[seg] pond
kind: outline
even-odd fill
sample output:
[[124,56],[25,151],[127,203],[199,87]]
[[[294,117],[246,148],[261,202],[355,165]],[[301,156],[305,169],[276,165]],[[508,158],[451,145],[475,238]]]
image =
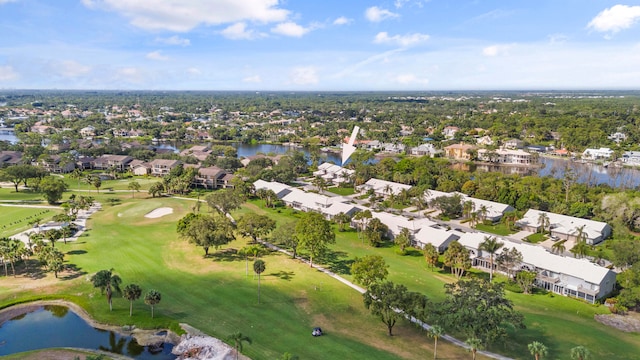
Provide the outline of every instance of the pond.
[[134,338],[110,331],[94,328],[79,316],[68,308],[63,306],[39,306],[34,310],[15,317],[0,326],[0,356],[33,350],[57,347],[71,347],[106,351],[142,360],[159,360],[176,359],[175,355],[171,354],[173,344],[165,343],[161,347],[152,349],[146,346],[140,346]]

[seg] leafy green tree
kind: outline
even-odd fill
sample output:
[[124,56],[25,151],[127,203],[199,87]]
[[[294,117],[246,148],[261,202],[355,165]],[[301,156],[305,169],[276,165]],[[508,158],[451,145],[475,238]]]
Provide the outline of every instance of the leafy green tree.
[[498,256],[496,260],[499,265],[504,268],[505,271],[510,279],[512,278],[515,270],[519,267],[522,262],[523,258],[522,254],[515,247],[510,249],[508,248],[503,248],[502,252]]
[[253,343],[252,342],[252,341],[248,336],[244,335],[240,332],[236,332],[234,333],[229,335],[228,338],[229,341],[233,342],[236,353],[236,360],[239,358],[239,354],[242,350],[243,346],[243,342],[247,342],[249,344]]
[[530,294],[533,287],[534,282],[537,276],[537,273],[532,271],[523,271],[525,270],[517,272],[516,275],[515,280],[522,290],[523,290],[524,294]]
[[465,271],[471,267],[471,262],[469,252],[465,247],[456,241],[453,241],[449,246],[443,255],[444,265],[451,269],[451,273],[455,275],[458,280],[464,275]]
[[57,177],[49,176],[40,180],[38,187],[40,191],[44,194],[45,198],[49,204],[54,204],[58,202],[62,198],[63,192],[67,190],[67,186],[63,179]]
[[132,197],[135,197],[135,192],[139,192],[139,191],[141,187],[140,183],[139,183],[136,181],[130,181],[128,185],[128,189],[131,190],[132,194]]
[[102,293],[106,293],[108,303],[111,311],[112,311],[112,300],[113,292],[121,293],[120,286],[122,282],[121,278],[117,275],[113,273],[113,269],[108,270],[100,270],[90,278],[92,282],[94,287],[99,287]]
[[384,281],[388,275],[388,266],[381,255],[367,255],[361,258],[356,257],[355,260],[351,266],[351,272],[354,282],[361,284],[366,288],[369,288],[372,284]]
[[434,338],[434,360],[437,359],[437,351],[438,339],[442,336],[444,335],[444,329],[439,325],[432,325],[427,332],[427,336]]
[[268,208],[273,208],[278,199],[277,194],[272,190],[262,188],[264,189],[260,189],[256,190],[256,196],[265,202],[265,206]]
[[95,188],[99,194],[99,190],[102,185],[102,181],[100,177],[99,176],[91,175],[88,179],[89,183]]
[[332,229],[330,224],[321,214],[314,212],[308,212],[303,214],[296,224],[295,231],[297,237],[299,241],[299,246],[309,252],[310,258],[310,266],[313,267],[313,258],[319,256],[325,251],[329,244],[335,243],[335,234]]
[[145,295],[144,300],[145,304],[149,305],[151,307],[152,319],[154,316],[154,307],[160,302],[162,298],[161,293],[157,291],[152,289]]
[[432,244],[429,243],[424,246],[423,253],[426,261],[432,271],[435,266],[437,266],[439,257],[439,253],[436,247]]
[[255,260],[253,265],[254,271],[258,276],[258,303],[260,303],[260,287],[261,273],[263,273],[266,269],[265,261],[257,259],[259,260]]
[[528,348],[530,352],[535,358],[535,360],[539,360],[541,356],[542,357],[548,355],[548,348],[542,343],[537,341],[533,341],[533,342],[528,344]]
[[369,242],[371,246],[378,247],[382,245],[382,243],[386,238],[389,231],[388,227],[378,218],[374,218],[369,221],[365,230],[365,235]]
[[497,251],[504,246],[504,242],[499,242],[496,237],[485,236],[484,241],[480,244],[479,249],[488,252],[490,255],[490,282],[493,278],[494,264],[494,256]]
[[480,339],[482,343],[488,345],[498,341],[504,341],[507,337],[507,328],[524,328],[523,317],[520,313],[514,310],[512,302],[505,297],[504,283],[493,283],[477,278],[473,278],[466,280],[461,280],[456,283],[445,284],[446,299],[437,307],[439,318],[448,331],[458,331],[468,336]]
[[591,352],[586,347],[582,346],[576,346],[571,349],[571,354],[570,352],[571,359],[578,360],[587,360],[592,357],[591,356]]
[[457,194],[450,196],[443,196],[437,197],[431,201],[431,206],[441,211],[442,215],[449,218],[457,218],[461,216],[463,208],[462,203],[462,197]]
[[226,215],[231,211],[239,208],[241,204],[246,200],[236,192],[231,189],[221,189],[223,190],[218,190],[208,195],[205,199],[207,203],[210,208],[215,210],[222,215]]
[[150,193],[154,199],[157,196],[161,196],[162,194],[165,190],[165,188],[162,182],[157,182],[153,184],[152,184],[149,189],[149,195]]
[[402,228],[401,232],[395,237],[394,242],[399,248],[401,253],[401,254],[405,254],[405,251],[407,247],[411,245],[411,235],[408,229],[406,228]]
[[255,244],[257,239],[266,236],[276,228],[276,222],[266,215],[262,215],[254,213],[249,213],[241,216],[237,223],[237,228],[239,233],[244,236],[249,236]]
[[338,226],[338,230],[343,233],[346,229],[346,225],[350,224],[351,218],[351,217],[347,214],[343,212],[340,212],[334,216],[333,220]]
[[297,249],[299,245],[299,240],[296,234],[296,232],[291,230],[296,228],[296,222],[291,222],[293,223],[282,224],[275,229],[271,234],[271,241],[276,244],[291,249],[292,254],[292,258],[295,259],[297,254]]
[[404,314],[398,311],[407,308],[409,297],[407,296],[408,292],[407,288],[403,285],[397,285],[389,281],[381,283],[373,283],[364,295],[364,304],[366,308],[370,310],[373,315],[379,316],[381,320],[387,327],[389,337],[393,335],[392,330],[397,321],[405,316]]
[[13,183],[16,192],[19,192],[19,187],[18,189],[20,183],[26,183],[28,179],[35,178],[37,175],[37,167],[27,164],[18,164],[20,165],[15,165],[5,168],[0,171],[0,180],[9,182]]
[[142,293],[142,289],[136,284],[128,284],[123,290],[123,297],[129,301],[130,303],[130,318],[132,315],[133,302],[141,297]]
[[203,248],[205,252],[205,256],[209,255],[209,248],[213,246],[217,249],[221,246],[227,244],[234,239],[233,229],[233,225],[229,219],[225,216],[219,215],[213,215],[197,214],[185,224],[178,222],[179,234],[190,242]]

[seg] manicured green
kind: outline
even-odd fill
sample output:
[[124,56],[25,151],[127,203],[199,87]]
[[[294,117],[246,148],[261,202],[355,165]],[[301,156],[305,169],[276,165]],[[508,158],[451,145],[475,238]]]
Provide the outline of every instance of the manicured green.
[[325,190],[342,196],[346,196],[355,194],[355,189],[352,187],[330,187]]
[[475,229],[481,231],[489,233],[498,235],[505,236],[515,233],[515,231],[508,229],[505,224],[499,223],[498,224],[490,225],[479,224],[475,225]]
[[531,235],[530,235],[525,238],[525,240],[531,243],[536,243],[541,242],[547,239],[548,238],[544,235],[540,233],[535,233]]

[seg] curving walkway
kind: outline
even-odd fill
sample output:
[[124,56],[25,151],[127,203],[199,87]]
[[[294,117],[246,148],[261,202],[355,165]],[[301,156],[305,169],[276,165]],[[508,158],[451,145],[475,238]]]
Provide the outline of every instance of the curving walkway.
[[[351,282],[337,274],[319,265],[313,264],[312,267],[350,287],[362,294],[367,290]],[[481,350],[477,350],[478,353],[489,358],[501,360],[511,360],[513,359],[496,353]],[[468,349],[471,349],[466,343],[449,335],[444,335],[440,337],[458,346]],[[286,254],[292,256],[293,254],[289,251],[278,246],[262,240],[257,241],[269,248]],[[412,317],[407,319],[426,330],[430,330],[431,326],[415,318]],[[299,257],[295,258],[302,262],[311,265],[309,260]]]

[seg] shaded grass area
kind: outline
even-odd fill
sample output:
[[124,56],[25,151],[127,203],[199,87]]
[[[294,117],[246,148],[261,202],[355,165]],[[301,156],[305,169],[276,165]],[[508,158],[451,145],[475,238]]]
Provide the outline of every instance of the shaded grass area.
[[[360,294],[319,272],[282,254],[277,253],[265,255],[266,270],[262,277],[261,305],[257,303],[257,279],[245,275],[245,258],[236,256],[234,250],[246,245],[246,239],[240,238],[206,259],[202,250],[177,237],[175,230],[176,221],[190,211],[194,202],[167,198],[130,199],[124,195],[119,206],[107,206],[90,221],[91,234],[76,243],[56,244],[67,254],[66,261],[91,274],[99,270],[112,268],[123,280],[123,284],[138,283],[145,294],[150,288],[162,292],[162,301],[156,307],[156,319],[150,318],[150,309],[140,300],[135,302],[133,317],[128,317],[128,301],[119,297],[114,298],[114,311],[109,313],[106,298],[88,282],[89,275],[65,281],[52,281],[50,286],[35,289],[7,287],[0,287],[0,306],[22,297],[36,297],[48,294],[72,294],[72,298],[100,322],[121,325],[134,324],[138,327],[177,329],[177,322],[185,322],[221,339],[238,330],[252,339],[253,343],[244,347],[245,353],[253,359],[276,359],[286,351],[307,359],[395,359],[399,358],[421,359],[429,352],[432,341],[406,323],[397,325],[397,336],[387,337],[382,322],[366,313]],[[172,207],[175,213],[157,219],[146,219],[143,215],[158,207]],[[466,357],[466,351],[444,343],[440,349],[454,358]],[[321,326],[327,335],[315,339],[309,334],[313,326]]]
[[500,223],[498,224],[490,225],[480,224],[476,224],[475,229],[480,231],[498,235],[503,236],[507,236],[516,232],[512,230],[508,228],[507,228],[505,224]]
[[355,194],[355,189],[352,187],[330,187],[326,189],[326,191],[337,194],[342,196],[346,196]]
[[525,240],[531,243],[538,243],[543,241],[546,240],[546,236],[540,233],[535,233],[531,235],[530,235],[525,238]]

